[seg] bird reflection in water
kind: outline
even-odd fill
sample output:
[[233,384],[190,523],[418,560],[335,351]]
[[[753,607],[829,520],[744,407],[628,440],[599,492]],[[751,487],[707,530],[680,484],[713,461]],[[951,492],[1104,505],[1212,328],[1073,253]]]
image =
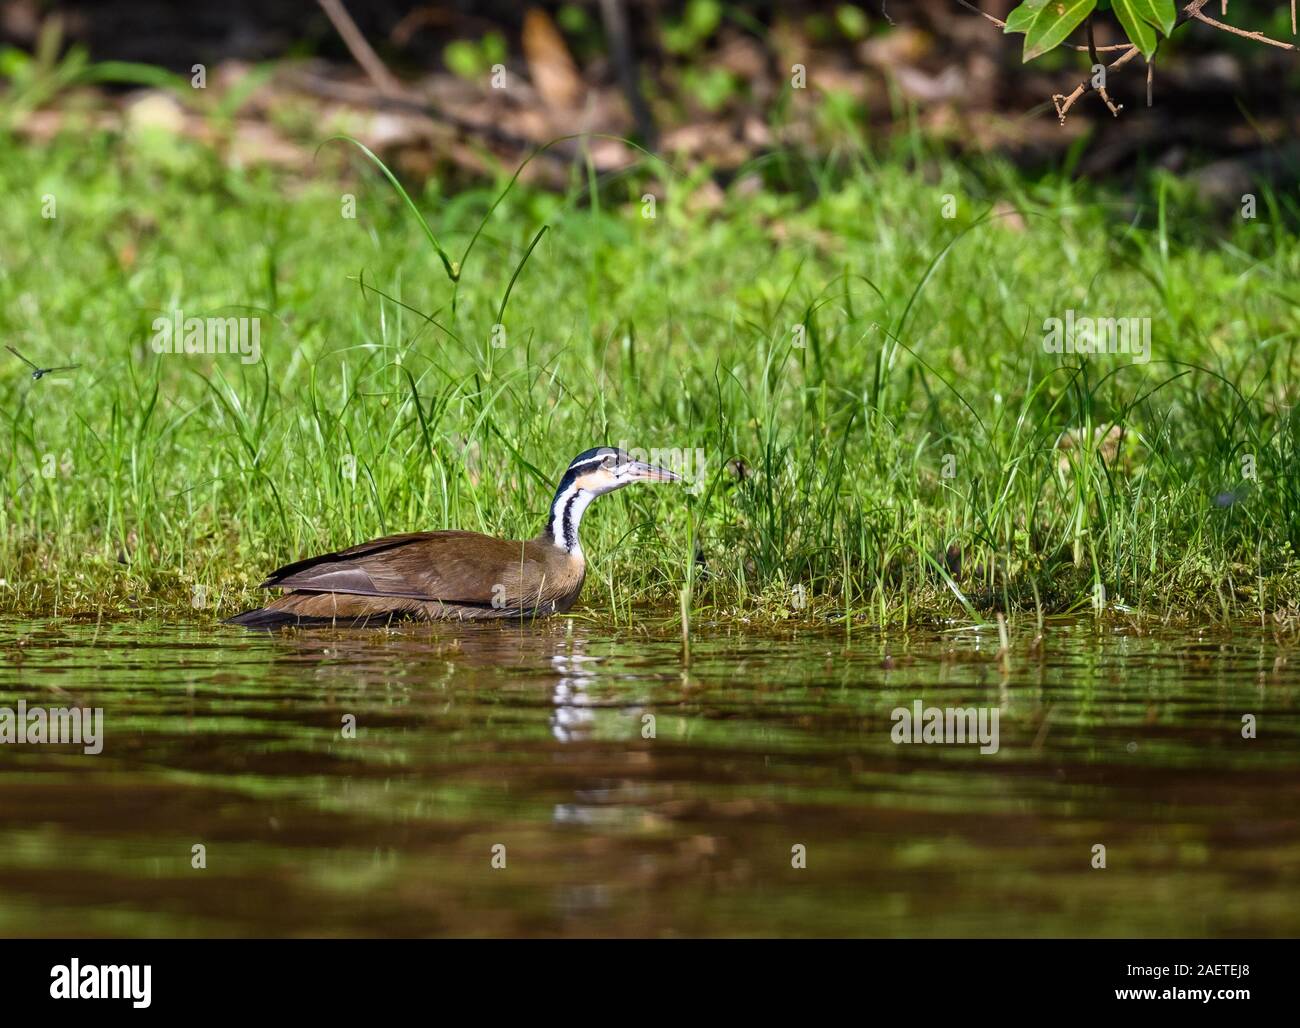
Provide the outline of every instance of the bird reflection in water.
[[[640,707],[611,708],[592,697],[588,689],[597,678],[599,658],[583,653],[581,641],[575,640],[569,653],[551,655],[551,664],[559,674],[551,695],[553,708],[549,721],[552,735],[559,742],[568,745],[594,742],[639,739]],[[555,804],[553,812],[554,823],[588,827],[597,826],[606,827],[636,822],[643,812],[637,804],[644,799],[644,788],[635,780],[610,776],[610,770],[626,768],[630,763],[639,767],[646,757],[638,747],[626,753],[612,753],[605,747],[594,749],[583,747],[557,755],[557,760],[589,762],[593,769],[592,777],[575,783],[573,802]]]
[[556,682],[552,694],[553,711],[550,718],[550,725],[553,736],[561,743],[588,741],[595,727],[595,714],[587,687],[594,676],[593,671],[586,670],[583,666],[599,659],[582,654],[581,642],[575,642],[570,654],[556,654],[551,657],[551,663],[560,676]]

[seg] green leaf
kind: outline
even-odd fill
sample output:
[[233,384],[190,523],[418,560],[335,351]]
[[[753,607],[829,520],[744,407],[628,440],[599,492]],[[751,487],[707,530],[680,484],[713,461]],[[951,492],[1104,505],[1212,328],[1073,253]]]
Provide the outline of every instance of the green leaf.
[[149,64],[114,60],[91,64],[78,74],[79,80],[85,82],[121,83],[165,89],[184,95],[193,92],[188,78]]
[[500,32],[490,31],[483,36],[481,43],[481,49],[485,62],[489,67],[494,64],[506,62],[508,54],[508,46],[505,38]]
[[1146,22],[1159,28],[1165,36],[1169,36],[1176,23],[1176,7],[1175,0],[1133,0],[1133,5],[1139,16]]
[[24,52],[12,47],[6,46],[0,49],[0,78],[16,81],[28,74],[33,62],[31,57]]
[[1059,46],[1069,35],[1094,9],[1096,0],[1049,0],[1035,14],[1026,34],[1023,56],[1023,61],[1027,62]]
[[1130,42],[1138,48],[1146,58],[1150,58],[1155,52],[1158,40],[1155,28],[1138,14],[1138,7],[1145,6],[1147,0],[1113,0],[1113,8]]
[[475,43],[467,40],[455,40],[444,46],[443,57],[444,64],[454,74],[470,81],[480,75],[484,68],[481,51]]
[[1024,2],[1010,12],[1007,16],[1004,28],[1004,34],[1020,32],[1027,32],[1035,15],[1049,0],[1024,0]]
[[869,29],[869,23],[867,17],[860,8],[852,5],[839,5],[835,11],[835,21],[842,34],[848,39],[856,41],[865,38]]
[[685,14],[685,20],[696,39],[702,41],[712,35],[717,29],[722,19],[723,11],[721,3],[716,0],[689,0]]

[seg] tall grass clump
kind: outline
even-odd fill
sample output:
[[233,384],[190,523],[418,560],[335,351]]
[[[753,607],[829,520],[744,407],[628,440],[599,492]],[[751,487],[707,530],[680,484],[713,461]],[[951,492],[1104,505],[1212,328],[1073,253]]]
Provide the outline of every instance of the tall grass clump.
[[[623,624],[676,612],[686,582],[694,620],[907,621],[1086,611],[1140,617],[1294,619],[1300,581],[1296,401],[1300,258],[1289,200],[1265,196],[1255,221],[1201,208],[1175,181],[1153,176],[1138,195],[1117,195],[1052,174],[1032,179],[996,162],[960,167],[911,140],[897,151],[824,160],[764,159],[734,178],[720,199],[706,176],[651,161],[601,182],[578,167],[568,195],[547,193],[510,178],[445,194],[437,182],[403,183],[344,141],[325,146],[311,176],[232,169],[198,146],[153,151],[97,134],[0,148],[0,186],[17,201],[0,207],[0,318],[5,338],[39,365],[80,363],[80,369],[34,381],[16,358],[0,366],[3,407],[0,609],[11,614],[156,611],[208,618],[250,603],[262,573],[283,562],[385,533],[452,526],[520,538],[540,529],[558,472],[577,451],[602,442],[703,454],[692,490],[627,490],[599,506],[584,524],[587,615]],[[153,319],[184,316],[260,318],[261,358],[153,352]],[[1150,359],[1046,352],[1044,320],[1067,315],[1150,319]],[[42,217],[42,196],[58,198],[57,218]],[[356,218],[342,216],[343,193],[356,196]]]

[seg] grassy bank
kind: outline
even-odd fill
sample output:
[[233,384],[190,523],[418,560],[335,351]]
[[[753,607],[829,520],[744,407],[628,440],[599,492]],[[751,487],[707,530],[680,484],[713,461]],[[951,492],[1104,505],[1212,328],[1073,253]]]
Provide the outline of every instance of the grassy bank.
[[[558,473],[576,452],[601,442],[683,452],[699,482],[693,491],[633,488],[598,502],[582,527],[591,568],[579,613],[620,623],[675,616],[685,587],[696,619],[905,621],[1104,609],[1125,616],[1295,618],[1300,590],[1297,392],[1300,254],[1287,201],[1260,194],[1257,219],[1195,209],[1174,182],[1154,178],[1140,202],[1051,178],[1030,183],[998,165],[963,171],[917,151],[815,164],[770,158],[724,191],[653,164],[592,190],[580,167],[565,198],[515,187],[484,221],[507,181],[446,197],[432,184],[414,199],[460,276],[454,284],[418,221],[372,164],[345,143],[329,143],[309,176],[231,170],[200,147],[89,135],[42,146],[0,145],[0,321],[5,339],[41,366],[80,363],[79,369],[33,381],[17,358],[4,353],[0,613],[157,613],[211,620],[253,604],[262,573],[294,558],[390,532],[454,526],[517,537],[538,531]],[[1150,318],[1150,357],[1045,353],[1044,320],[1074,317]],[[259,317],[259,357],[154,353],[155,318]]]

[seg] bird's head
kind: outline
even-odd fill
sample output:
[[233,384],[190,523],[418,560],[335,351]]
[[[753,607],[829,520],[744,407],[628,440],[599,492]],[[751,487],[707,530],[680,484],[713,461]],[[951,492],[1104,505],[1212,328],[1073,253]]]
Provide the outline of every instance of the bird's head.
[[634,459],[625,451],[611,447],[597,447],[585,451],[574,458],[563,477],[561,490],[570,485],[595,497],[636,482],[677,482],[682,480],[680,475],[661,467]]
[[625,451],[611,447],[598,447],[587,450],[575,457],[563,475],[551,507],[550,517],[543,536],[571,554],[581,554],[578,538],[578,525],[587,506],[596,497],[639,481],[682,481],[680,476],[668,470],[633,458]]

